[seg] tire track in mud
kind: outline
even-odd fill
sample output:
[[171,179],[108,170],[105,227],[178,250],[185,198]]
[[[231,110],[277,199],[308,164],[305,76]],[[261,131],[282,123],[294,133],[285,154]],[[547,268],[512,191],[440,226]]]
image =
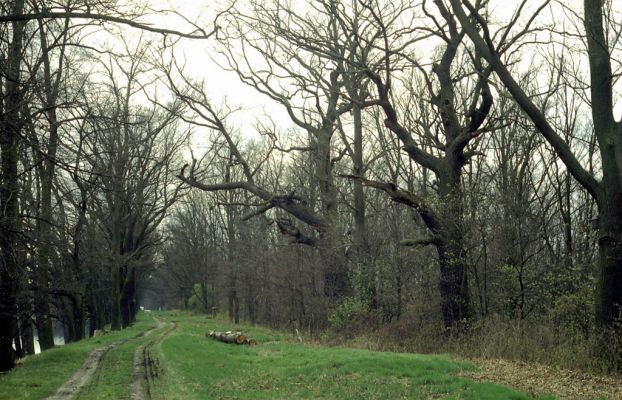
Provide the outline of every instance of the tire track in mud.
[[170,326],[154,339],[144,344],[137,347],[134,353],[133,362],[133,372],[131,388],[131,398],[135,400],[150,400],[153,392],[153,382],[159,375],[161,371],[158,359],[152,354],[152,347],[161,342],[173,332],[177,326],[176,322],[172,321]]
[[46,398],[46,400],[71,400],[76,399],[83,389],[89,385],[96,373],[100,368],[102,362],[107,354],[112,350],[118,346],[133,340],[149,336],[153,332],[161,325],[160,321],[156,319],[156,325],[145,331],[140,332],[134,337],[114,342],[106,346],[91,351],[84,362],[65,383],[58,388],[55,394]]

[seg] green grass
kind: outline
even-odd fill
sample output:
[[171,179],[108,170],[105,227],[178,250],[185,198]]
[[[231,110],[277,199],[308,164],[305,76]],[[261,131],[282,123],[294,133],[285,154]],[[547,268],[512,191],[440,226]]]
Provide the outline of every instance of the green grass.
[[155,348],[164,372],[156,384],[154,397],[164,399],[411,399],[530,399],[529,395],[493,384],[474,382],[456,375],[459,371],[476,368],[471,364],[453,361],[449,357],[376,352],[354,349],[321,347],[294,343],[264,328],[244,326],[235,328],[255,337],[259,343],[256,347],[227,345],[204,337],[208,329],[221,330],[234,329],[224,323],[197,316],[179,314],[166,316],[180,322],[177,330]]
[[94,376],[92,381],[79,396],[79,400],[114,399],[131,399],[131,388],[133,369],[133,361],[134,353],[137,347],[155,339],[167,326],[163,324],[161,327],[154,331],[148,337],[137,338],[120,345],[108,352],[106,356],[102,361],[100,368]]
[[149,315],[139,314],[137,322],[130,328],[120,331],[55,348],[39,354],[27,357],[20,362],[16,368],[8,373],[0,375],[0,400],[42,399],[53,394],[64,382],[68,380],[83,363],[89,353],[95,349],[126,338],[130,338],[154,325],[154,321]]
[[[477,367],[470,364],[453,360],[448,356],[438,356],[374,352],[365,350],[302,344],[296,342],[288,335],[255,326],[236,326],[235,330],[241,330],[255,338],[259,344],[253,347],[228,345],[205,337],[206,331],[235,329],[224,321],[183,313],[159,313],[155,315],[164,322],[177,320],[178,328],[151,349],[159,361],[161,372],[151,393],[154,399],[415,399],[515,400],[530,399],[528,395],[497,385],[472,381],[457,375],[461,370],[472,370]],[[127,330],[57,348],[25,359],[15,370],[0,376],[0,400],[27,399],[41,399],[54,393],[80,366],[90,351],[122,339],[130,338],[153,325],[153,320],[149,314],[140,314],[137,323]],[[79,399],[129,399],[133,356],[136,346],[155,339],[164,326],[146,338],[135,338],[118,346],[107,354],[93,380]]]

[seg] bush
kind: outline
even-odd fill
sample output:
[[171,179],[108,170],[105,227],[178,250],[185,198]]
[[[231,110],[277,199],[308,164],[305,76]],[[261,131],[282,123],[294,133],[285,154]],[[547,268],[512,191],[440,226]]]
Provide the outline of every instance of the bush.
[[346,328],[350,328],[353,323],[360,317],[367,313],[366,305],[359,299],[355,297],[347,297],[331,311],[328,317],[331,327],[336,330],[342,330]]
[[580,332],[584,337],[588,337],[593,326],[595,326],[593,296],[584,290],[577,293],[564,295],[558,298],[551,313],[551,318],[555,325],[563,331],[572,332]]

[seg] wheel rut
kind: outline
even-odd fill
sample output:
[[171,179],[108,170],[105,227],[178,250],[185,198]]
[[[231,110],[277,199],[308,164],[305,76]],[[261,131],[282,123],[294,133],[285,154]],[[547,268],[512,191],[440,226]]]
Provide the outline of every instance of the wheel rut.
[[175,330],[177,326],[176,322],[171,322],[167,328],[160,335],[144,344],[137,347],[134,353],[133,362],[133,372],[131,388],[131,398],[135,400],[151,400],[153,392],[153,381],[161,374],[161,368],[158,359],[154,355],[152,351],[153,346],[159,343],[171,334]]
[[129,341],[148,336],[160,326],[158,320],[156,320],[156,325],[145,331],[141,332],[132,338],[117,341],[103,347],[91,351],[84,362],[64,384],[58,388],[55,394],[46,398],[46,400],[71,400],[76,399],[83,390],[89,385],[97,371],[99,370],[102,362],[107,354],[116,347]]

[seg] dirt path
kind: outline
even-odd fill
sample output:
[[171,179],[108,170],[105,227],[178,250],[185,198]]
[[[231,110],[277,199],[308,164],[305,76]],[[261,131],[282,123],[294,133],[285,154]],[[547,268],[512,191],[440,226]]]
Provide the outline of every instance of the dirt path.
[[[160,371],[158,359],[152,355],[151,348],[156,344],[162,341],[174,331],[177,326],[175,322],[171,322],[169,327],[156,338],[136,348],[133,359],[133,372],[131,388],[131,397],[135,400],[147,400],[151,399],[153,379],[157,377]],[[159,320],[156,321],[160,324]]]
[[146,331],[141,332],[133,338],[118,341],[103,347],[93,350],[87,357],[85,361],[79,369],[74,373],[72,377],[61,386],[54,395],[46,398],[46,400],[70,400],[75,399],[82,390],[85,387],[90,383],[95,373],[98,369],[102,361],[108,352],[118,346],[130,340],[147,336],[157,329],[158,325],[158,321],[156,321],[156,326],[152,327]]

